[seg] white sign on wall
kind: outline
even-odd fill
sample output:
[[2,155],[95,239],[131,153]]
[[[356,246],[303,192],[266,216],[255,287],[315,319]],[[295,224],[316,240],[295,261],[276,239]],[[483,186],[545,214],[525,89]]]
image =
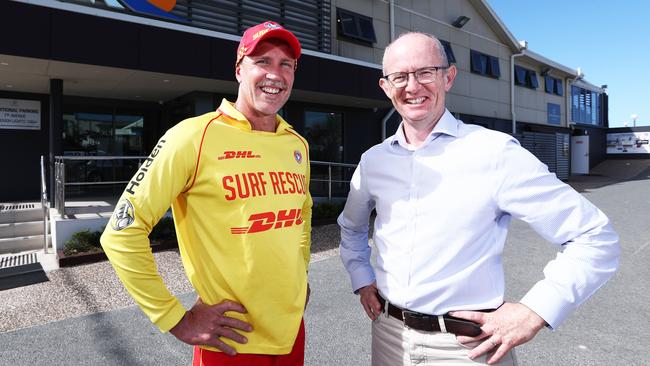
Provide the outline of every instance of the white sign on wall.
[[0,129],[17,129],[40,130],[41,126],[41,105],[40,101],[29,100],[7,99],[0,98]]
[[627,133],[607,133],[607,154],[650,154],[650,132],[631,132]]

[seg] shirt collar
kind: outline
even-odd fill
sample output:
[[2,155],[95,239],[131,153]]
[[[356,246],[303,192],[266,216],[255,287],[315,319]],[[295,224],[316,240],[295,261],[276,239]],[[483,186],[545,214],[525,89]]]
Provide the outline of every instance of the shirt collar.
[[[224,98],[219,106],[218,111],[227,117],[226,123],[232,126],[240,129],[249,131],[253,131],[251,124],[243,114],[235,108],[234,103],[230,102]],[[278,133],[287,129],[291,129],[293,127],[283,119],[283,118],[276,114],[276,121],[278,122],[275,133]]]
[[[441,134],[457,137],[459,128],[458,121],[446,108],[445,111],[434,127],[433,129],[422,146],[428,145],[431,141]],[[409,150],[415,150],[406,140],[403,129],[403,120],[399,126],[396,132],[390,140],[390,145],[393,146],[397,144]]]

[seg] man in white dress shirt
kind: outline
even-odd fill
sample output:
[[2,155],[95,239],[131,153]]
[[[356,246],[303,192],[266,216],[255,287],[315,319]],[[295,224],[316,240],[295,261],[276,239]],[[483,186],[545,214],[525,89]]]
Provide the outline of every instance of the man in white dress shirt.
[[[341,228],[341,258],[351,278],[353,290],[359,294],[362,307],[372,320],[372,362],[373,366],[484,364],[516,365],[513,347],[531,340],[545,325],[553,329],[612,276],[617,269],[620,250],[617,235],[602,212],[573,189],[562,182],[511,136],[456,120],[445,107],[445,94],[452,87],[457,70],[448,64],[443,48],[437,39],[424,33],[406,33],[386,48],[383,63],[384,76],[378,82],[403,119],[396,133],[364,153],[353,176],[346,206],[338,221]],[[512,216],[524,221],[561,252],[544,269],[542,279],[518,302],[504,302],[504,274],[501,256]],[[373,240],[377,255],[376,267],[370,265],[371,248],[368,244],[369,216],[376,209]]]

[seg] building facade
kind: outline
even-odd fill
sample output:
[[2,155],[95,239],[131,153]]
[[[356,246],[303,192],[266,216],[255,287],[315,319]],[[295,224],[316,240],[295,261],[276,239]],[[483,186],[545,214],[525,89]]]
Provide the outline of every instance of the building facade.
[[[39,198],[39,156],[46,156],[51,186],[54,156],[145,156],[165,130],[183,119],[215,109],[223,97],[233,100],[238,90],[234,75],[235,50],[241,33],[249,26],[267,20],[277,21],[295,33],[305,49],[299,63],[292,97],[280,113],[309,140],[312,160],[357,164],[361,153],[395,131],[400,119],[378,85],[384,47],[399,34],[410,30],[434,34],[442,41],[450,61],[460,70],[447,100],[449,111],[466,122],[513,134],[564,180],[570,174],[571,139],[575,136],[589,136],[589,167],[605,158],[607,118],[607,95],[603,89],[585,81],[581,71],[566,67],[532,51],[515,39],[485,0],[392,1],[374,0],[302,0],[179,0],[175,1],[143,0],[16,0],[0,2],[0,31],[7,35],[0,44],[0,114],[0,140],[4,166],[10,178],[1,181],[0,202]],[[73,168],[69,179],[94,182],[126,179],[136,168],[127,162],[84,161]]]

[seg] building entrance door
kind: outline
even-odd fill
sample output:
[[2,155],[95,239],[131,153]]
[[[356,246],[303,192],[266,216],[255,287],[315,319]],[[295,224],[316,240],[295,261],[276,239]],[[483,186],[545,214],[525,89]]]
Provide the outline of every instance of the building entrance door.
[[115,183],[128,181],[138,169],[138,160],[124,159],[115,159],[101,160],[92,158],[103,156],[144,156],[143,139],[144,116],[140,114],[117,113],[111,109],[104,111],[92,111],[92,107],[90,111],[71,111],[63,115],[63,156],[89,157],[88,159],[72,160],[66,162],[66,182],[75,185],[66,190],[66,195],[72,197],[76,195],[83,196],[91,193],[98,196],[107,194],[111,195],[122,189],[122,183]]
[[589,136],[584,136],[571,136],[571,174],[589,174]]
[[328,197],[330,194],[335,197],[345,197],[349,188],[347,171],[344,167],[328,164],[343,162],[343,113],[339,112],[320,111],[306,110],[304,116],[304,136],[309,143],[309,153],[312,164],[311,176],[312,182],[310,189],[314,197]]

